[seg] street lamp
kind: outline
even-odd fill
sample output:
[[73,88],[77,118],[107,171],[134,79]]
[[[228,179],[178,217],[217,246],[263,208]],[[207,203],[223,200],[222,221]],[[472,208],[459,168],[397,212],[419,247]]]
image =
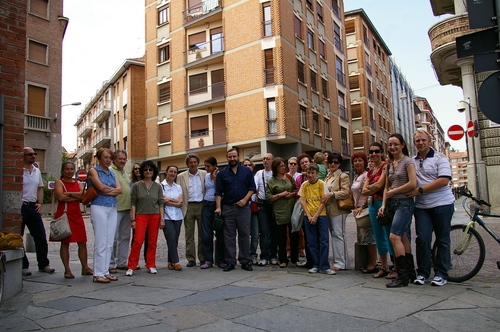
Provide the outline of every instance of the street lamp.
[[[77,106],[81,105],[81,102],[72,102],[74,103],[65,104],[61,105],[61,108],[67,106]],[[52,121],[55,123],[57,121],[58,117],[58,113],[56,113],[54,118],[52,118]]]

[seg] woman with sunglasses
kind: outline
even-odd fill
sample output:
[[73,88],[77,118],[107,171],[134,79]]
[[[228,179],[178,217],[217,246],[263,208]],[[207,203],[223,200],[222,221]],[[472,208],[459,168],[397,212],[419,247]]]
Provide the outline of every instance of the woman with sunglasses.
[[161,185],[155,182],[158,173],[158,169],[155,163],[149,160],[143,162],[140,168],[141,180],[132,186],[131,197],[131,210],[132,228],[135,229],[135,235],[128,261],[128,269],[126,273],[127,276],[131,276],[139,263],[140,249],[145,239],[146,228],[148,230],[148,248],[146,264],[149,273],[156,274],[156,249],[159,229],[163,229],[165,224],[163,218],[164,211],[163,210],[164,203]]
[[340,168],[342,157],[339,153],[331,152],[328,157],[329,173],[325,179],[325,183],[328,188],[329,193],[322,196],[322,203],[327,204],[327,213],[329,222],[328,224],[331,235],[334,263],[332,270],[336,271],[349,269],[349,261],[346,237],[346,221],[347,215],[352,211],[349,209],[340,209],[336,201],[348,198],[350,194],[350,183],[349,176],[343,172]]
[[410,273],[413,280],[414,269],[413,266],[413,257],[411,253],[410,234],[410,227],[413,215],[415,205],[414,198],[405,196],[416,188],[417,181],[416,176],[415,166],[412,159],[408,156],[409,152],[403,137],[399,134],[393,134],[389,136],[388,145],[393,157],[392,163],[388,164],[386,171],[386,184],[384,192],[382,205],[378,212],[379,216],[386,214],[393,219],[392,220],[390,235],[390,240],[394,249],[396,269],[398,276],[390,283],[386,284],[386,287],[391,288],[407,286],[410,278]]
[[[133,185],[137,182],[141,180],[140,175],[140,168],[141,164],[136,162],[133,166],[132,172],[130,175],[131,180],[130,183],[130,190],[132,190]],[[143,247],[143,254],[144,260],[146,263],[147,259],[147,253],[148,245],[147,241],[145,241]],[[132,244],[134,241],[135,233],[135,229],[132,229]],[[145,238],[146,240],[148,237],[148,231],[146,227]],[[138,261],[138,264],[135,270],[140,270],[140,265]]]
[[[365,182],[362,191],[363,195],[372,197],[372,202],[369,206],[369,211],[370,219],[375,237],[375,241],[381,263],[381,268],[372,276],[375,278],[381,278],[389,275],[388,258],[387,254],[394,255],[393,248],[389,240],[390,226],[381,226],[377,220],[377,214],[382,204],[383,197],[383,193],[385,186],[385,174],[384,170],[387,165],[382,158],[384,150],[381,144],[377,142],[373,142],[369,148],[370,168],[367,173]],[[366,270],[366,273],[375,272]]]

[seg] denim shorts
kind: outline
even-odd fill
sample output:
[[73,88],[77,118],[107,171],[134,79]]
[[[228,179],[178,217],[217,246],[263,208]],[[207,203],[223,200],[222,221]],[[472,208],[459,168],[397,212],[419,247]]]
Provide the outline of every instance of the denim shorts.
[[415,205],[413,198],[388,198],[386,209],[390,216],[393,216],[393,219],[390,232],[395,235],[402,236],[410,227],[414,211]]

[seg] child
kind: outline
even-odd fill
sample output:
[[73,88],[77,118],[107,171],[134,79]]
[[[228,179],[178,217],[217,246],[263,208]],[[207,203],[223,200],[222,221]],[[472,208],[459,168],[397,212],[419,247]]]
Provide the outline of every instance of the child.
[[328,170],[325,164],[325,161],[326,159],[324,154],[320,152],[316,152],[318,153],[315,153],[313,160],[317,165],[319,170],[318,173],[317,178],[320,180],[324,181],[324,180],[328,174]]
[[328,219],[326,215],[325,203],[321,203],[322,196],[328,193],[327,187],[323,181],[318,179],[319,168],[317,164],[311,163],[307,169],[307,181],[303,183],[299,190],[300,203],[304,211],[304,221],[308,248],[310,249],[313,266],[308,273],[317,273],[318,271],[330,275],[337,274],[330,267],[328,259],[329,249],[329,238]]

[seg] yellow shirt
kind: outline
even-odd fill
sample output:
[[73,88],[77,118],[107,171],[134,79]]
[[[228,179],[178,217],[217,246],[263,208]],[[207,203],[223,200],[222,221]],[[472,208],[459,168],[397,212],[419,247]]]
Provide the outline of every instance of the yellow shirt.
[[[321,198],[324,194],[328,193],[328,189],[323,181],[318,179],[316,183],[312,184],[307,181],[303,183],[299,190],[298,196],[305,197],[306,201],[306,208],[309,212],[311,216],[314,216],[318,210],[321,204]],[[324,206],[319,216],[326,216],[326,208]]]

